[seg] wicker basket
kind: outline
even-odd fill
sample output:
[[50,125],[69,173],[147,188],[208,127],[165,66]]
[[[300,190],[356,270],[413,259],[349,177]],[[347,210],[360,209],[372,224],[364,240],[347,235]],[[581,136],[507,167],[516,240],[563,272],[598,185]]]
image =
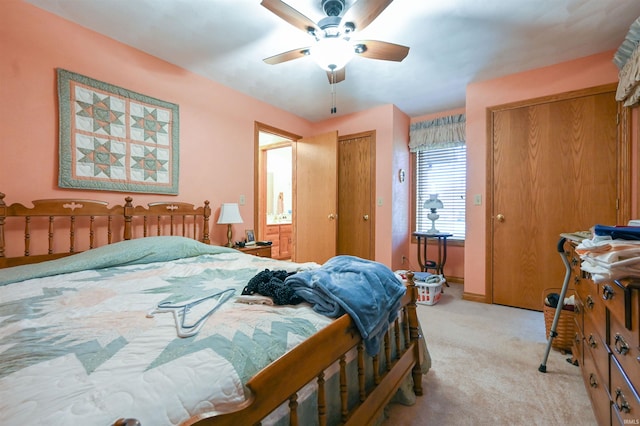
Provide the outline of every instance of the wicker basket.
[[[559,350],[570,352],[572,348],[575,335],[575,329],[574,312],[566,309],[562,309],[560,315],[556,329],[557,336],[553,338],[552,347]],[[548,294],[553,292],[560,293],[560,289],[549,289],[544,291],[543,304],[543,310],[547,340],[549,340],[551,328],[553,324],[554,317],[557,309],[544,304],[544,299]]]

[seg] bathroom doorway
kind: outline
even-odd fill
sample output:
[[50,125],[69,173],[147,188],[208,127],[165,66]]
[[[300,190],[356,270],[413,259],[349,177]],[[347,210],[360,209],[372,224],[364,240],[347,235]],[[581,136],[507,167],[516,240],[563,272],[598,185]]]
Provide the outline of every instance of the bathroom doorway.
[[293,217],[295,213],[293,209],[293,143],[300,137],[260,123],[256,123],[256,144],[257,168],[255,176],[257,181],[256,202],[256,209],[257,239],[263,241],[271,241],[272,257],[278,259],[291,259],[293,248]]

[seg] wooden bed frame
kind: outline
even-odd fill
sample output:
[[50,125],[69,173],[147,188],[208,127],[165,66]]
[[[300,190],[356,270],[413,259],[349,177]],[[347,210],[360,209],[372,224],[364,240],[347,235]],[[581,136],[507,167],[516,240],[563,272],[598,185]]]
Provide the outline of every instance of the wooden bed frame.
[[[318,387],[318,423],[326,426],[328,408],[326,403],[325,370],[338,362],[339,370],[340,416],[343,424],[364,425],[374,423],[406,377],[412,374],[414,394],[422,395],[422,362],[424,355],[422,338],[416,312],[417,289],[413,282],[413,273],[408,273],[407,291],[402,301],[401,316],[404,321],[395,320],[385,337],[379,354],[372,358],[366,356],[362,339],[350,316],[344,315],[278,359],[251,378],[246,385],[252,396],[235,411],[226,413],[206,413],[190,420],[184,425],[222,425],[257,424],[277,407],[288,401],[291,425],[297,425],[297,392],[315,379]],[[35,263],[58,258],[117,241],[156,235],[177,235],[189,237],[209,244],[209,223],[211,212],[208,200],[198,207],[188,203],[172,202],[159,202],[141,206],[133,206],[131,197],[125,197],[125,204],[111,207],[104,201],[72,199],[54,199],[33,201],[34,208],[17,203],[9,205],[4,203],[5,194],[0,193],[0,268]],[[353,408],[348,405],[346,364],[347,354],[357,347],[357,357],[359,401]],[[22,240],[24,247],[20,253],[7,258],[7,241],[17,245],[16,240]],[[370,362],[374,372],[373,387],[365,384],[365,362]],[[114,425],[137,425],[135,419],[120,419]],[[44,243],[40,243],[41,252],[35,252],[36,235],[43,235]]]

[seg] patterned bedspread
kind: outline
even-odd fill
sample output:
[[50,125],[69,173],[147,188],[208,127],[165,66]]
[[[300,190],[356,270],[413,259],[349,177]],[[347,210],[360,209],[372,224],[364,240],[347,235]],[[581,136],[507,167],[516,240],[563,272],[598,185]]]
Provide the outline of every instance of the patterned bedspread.
[[[107,249],[94,259],[83,253],[79,262],[72,257],[49,263],[43,267],[0,270],[0,409],[3,424],[90,425],[107,425],[121,417],[135,417],[145,425],[176,425],[202,411],[227,409],[245,399],[243,384],[256,372],[318,330],[330,323],[330,319],[314,312],[307,304],[284,306],[238,303],[237,298],[250,278],[264,269],[293,271],[318,267],[314,264],[296,264],[251,256],[232,250],[197,246],[189,247],[189,257],[178,258],[180,250],[165,244],[162,236],[136,240],[135,250],[123,246]],[[228,290],[235,289],[233,297],[216,307],[215,297],[196,307],[186,315],[190,325],[204,312],[214,310],[195,337],[179,338],[173,313],[148,314],[161,303],[180,304]],[[37,277],[13,283],[8,277],[25,278],[31,269]],[[124,265],[120,266],[115,252],[122,252]],[[141,255],[137,251],[149,249],[149,253]],[[139,247],[144,239],[149,247]],[[42,271],[48,267],[52,276]],[[93,264],[95,269],[82,269]],[[66,273],[57,274],[56,268]]]

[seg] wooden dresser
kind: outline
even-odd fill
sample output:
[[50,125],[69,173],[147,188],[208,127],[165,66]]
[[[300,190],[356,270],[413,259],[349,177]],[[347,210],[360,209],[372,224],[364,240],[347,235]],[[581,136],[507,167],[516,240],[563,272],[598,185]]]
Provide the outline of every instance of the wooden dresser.
[[580,270],[580,257],[573,251],[578,242],[569,241],[565,245],[572,270],[571,283],[576,295],[575,321],[577,326],[573,349],[574,355],[580,366],[584,382],[592,404],[593,409],[599,425],[640,425],[640,290],[640,277],[600,283],[596,283],[590,279],[590,275]]

